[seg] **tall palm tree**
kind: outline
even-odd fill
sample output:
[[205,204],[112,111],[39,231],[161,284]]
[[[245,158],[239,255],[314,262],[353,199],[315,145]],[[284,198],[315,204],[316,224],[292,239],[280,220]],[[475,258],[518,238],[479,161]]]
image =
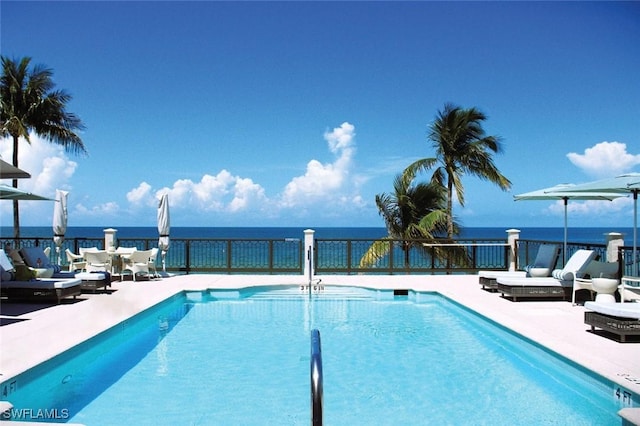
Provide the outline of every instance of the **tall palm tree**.
[[[442,187],[431,183],[414,183],[415,174],[409,173],[404,173],[395,177],[394,184],[394,191],[390,194],[384,193],[376,195],[376,204],[385,222],[388,233],[388,236],[374,242],[360,260],[360,267],[369,267],[388,254],[393,244],[392,240],[401,240],[405,267],[409,267],[411,248],[426,252],[424,242],[435,241],[438,235],[442,235],[446,229],[445,195]],[[443,255],[436,249],[435,256]]]
[[[86,149],[77,131],[84,129],[84,125],[76,115],[66,111],[66,105],[71,100],[71,96],[63,90],[56,90],[52,77],[53,71],[39,64],[30,69],[31,58],[27,57],[22,58],[19,62],[2,56],[2,75],[0,79],[0,136],[13,138],[13,165],[18,167],[18,143],[21,137],[30,144],[29,135],[31,131],[53,143],[63,146],[66,151],[76,153],[85,153]],[[19,238],[20,231],[19,210],[18,200],[14,200],[13,209],[15,238]],[[18,187],[18,179],[13,179],[13,187]]]
[[475,108],[464,109],[452,104],[446,104],[443,110],[439,112],[434,122],[430,126],[428,137],[436,151],[436,157],[417,160],[405,169],[405,173],[414,174],[420,170],[428,170],[439,164],[432,176],[431,181],[445,187],[447,192],[447,238],[452,238],[454,234],[453,213],[453,194],[454,188],[459,204],[464,207],[464,188],[462,184],[462,175],[467,174],[473,175],[483,180],[487,180],[497,185],[503,190],[508,190],[511,186],[511,182],[499,172],[492,159],[492,155],[503,152],[500,143],[498,136],[487,136],[482,126],[482,122],[486,120],[486,116]]

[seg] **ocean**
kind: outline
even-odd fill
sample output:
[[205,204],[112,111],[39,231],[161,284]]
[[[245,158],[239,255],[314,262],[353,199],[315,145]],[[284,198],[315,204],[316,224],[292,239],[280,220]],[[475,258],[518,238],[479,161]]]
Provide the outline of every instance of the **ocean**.
[[[304,238],[305,227],[171,227],[171,238],[179,238],[266,239]],[[386,230],[382,227],[308,227],[315,230],[315,237],[321,239],[375,239],[386,236]],[[617,232],[624,234],[625,244],[632,245],[633,228],[584,228],[576,227],[568,229],[568,241],[574,243],[587,243],[602,244],[606,243],[606,233]],[[530,240],[538,240],[562,242],[564,238],[564,227],[525,227],[520,229],[520,238]],[[507,239],[507,228],[495,227],[468,227],[463,229],[459,239]],[[158,236],[157,227],[112,227],[117,230],[116,238],[154,238]],[[104,227],[69,227],[66,233],[66,238],[100,238],[104,236]],[[48,238],[53,236],[52,227],[21,227],[21,237],[27,238],[31,237]],[[3,225],[0,229],[0,238],[13,238],[13,227]]]

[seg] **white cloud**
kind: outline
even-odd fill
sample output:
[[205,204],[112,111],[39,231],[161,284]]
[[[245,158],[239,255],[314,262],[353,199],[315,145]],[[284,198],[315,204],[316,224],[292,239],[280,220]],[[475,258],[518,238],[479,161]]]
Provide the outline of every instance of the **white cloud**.
[[153,192],[151,186],[143,181],[138,187],[131,190],[127,195],[129,202],[137,204],[156,205],[161,193],[168,193],[170,205],[177,209],[196,209],[201,211],[218,212],[237,212],[258,206],[266,201],[264,189],[250,179],[232,175],[229,171],[224,169],[214,176],[207,174],[203,176],[199,182],[195,182],[189,179],[182,179],[175,181],[172,187],[165,187]]
[[142,182],[138,187],[133,189],[126,194],[126,197],[129,202],[134,205],[148,205],[152,200],[152,196],[151,191],[152,187],[146,182]]
[[627,152],[627,147],[625,143],[604,141],[597,144],[590,148],[585,149],[584,154],[572,153],[567,154],[567,158],[575,165],[581,169],[586,173],[595,177],[612,177],[629,171],[635,166],[640,164],[640,154],[634,155]]
[[315,159],[308,162],[305,175],[294,177],[285,187],[280,202],[282,207],[289,208],[318,203],[330,203],[345,204],[347,199],[352,199],[359,194],[353,192],[358,188],[361,181],[358,177],[351,178],[353,164],[352,160],[355,153],[355,127],[347,122],[329,132],[325,132],[324,137],[328,144],[330,151],[337,157],[333,163],[323,164]]
[[[23,139],[19,139],[18,160],[19,167],[31,174],[32,179],[20,179],[19,188],[47,197],[54,198],[56,189],[64,189],[68,191],[71,187],[70,183],[77,167],[77,163],[69,159],[61,146],[52,143],[34,134],[30,134],[30,143]],[[42,217],[51,217],[53,208],[50,203],[37,201],[22,201],[20,205],[20,212],[21,224],[27,225],[35,223],[39,224],[43,223]],[[0,155],[4,161],[12,163],[13,153],[13,142],[11,138],[2,138],[0,142]],[[7,219],[13,217],[12,208],[13,203],[4,202],[0,204],[0,215]],[[10,185],[11,180],[3,180],[2,183]]]
[[114,202],[107,202],[102,204],[91,207],[87,207],[80,203],[76,204],[74,207],[74,211],[78,213],[79,215],[98,219],[111,218],[117,217],[121,210],[118,204]]

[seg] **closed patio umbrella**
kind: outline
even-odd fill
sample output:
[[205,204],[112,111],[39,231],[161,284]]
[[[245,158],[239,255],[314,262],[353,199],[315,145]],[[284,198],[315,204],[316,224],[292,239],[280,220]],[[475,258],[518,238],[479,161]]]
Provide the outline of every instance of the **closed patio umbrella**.
[[61,265],[61,255],[60,255],[62,243],[63,243],[67,227],[67,220],[68,216],[67,209],[67,203],[68,191],[56,190],[56,197],[54,205],[53,220],[53,233],[54,235],[53,240],[56,246],[56,251],[58,258],[58,265]]
[[157,221],[159,236],[158,247],[161,251],[163,273],[166,273],[166,254],[170,245],[170,237],[169,239],[170,229],[169,200],[168,194],[164,193],[161,197],[158,208],[157,215]]
[[514,196],[514,201],[527,200],[563,200],[564,204],[564,236],[563,261],[566,262],[567,258],[567,239],[568,229],[567,208],[569,199],[576,200],[607,200],[609,201],[626,195],[614,192],[600,192],[586,193],[568,192],[569,189],[576,187],[576,185],[570,184],[560,184],[553,187],[534,191]]
[[624,194],[633,194],[634,204],[633,239],[633,253],[632,268],[634,277],[638,275],[637,240],[637,206],[638,194],[640,191],[640,173],[630,173],[620,175],[616,177],[604,179],[574,186],[568,191],[574,193],[591,193],[603,191]]

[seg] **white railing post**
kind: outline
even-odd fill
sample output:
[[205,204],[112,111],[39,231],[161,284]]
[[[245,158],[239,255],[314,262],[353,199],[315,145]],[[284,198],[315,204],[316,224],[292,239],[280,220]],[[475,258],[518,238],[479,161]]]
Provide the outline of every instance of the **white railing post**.
[[506,231],[508,235],[507,241],[510,247],[508,260],[509,262],[509,271],[516,271],[518,266],[518,242],[520,235],[521,230],[515,229],[510,229]]
[[606,253],[606,262],[616,262],[619,260],[618,257],[619,247],[624,246],[624,241],[623,234],[615,232],[605,233],[607,246]]
[[104,249],[107,250],[115,250],[116,246],[116,237],[117,229],[109,228],[108,229],[104,229],[103,231],[105,235],[104,240]]
[[315,231],[312,229],[305,229],[304,232],[304,244],[305,254],[304,273],[307,278],[308,276],[309,284],[311,284],[312,278],[315,274],[314,257],[314,237]]

